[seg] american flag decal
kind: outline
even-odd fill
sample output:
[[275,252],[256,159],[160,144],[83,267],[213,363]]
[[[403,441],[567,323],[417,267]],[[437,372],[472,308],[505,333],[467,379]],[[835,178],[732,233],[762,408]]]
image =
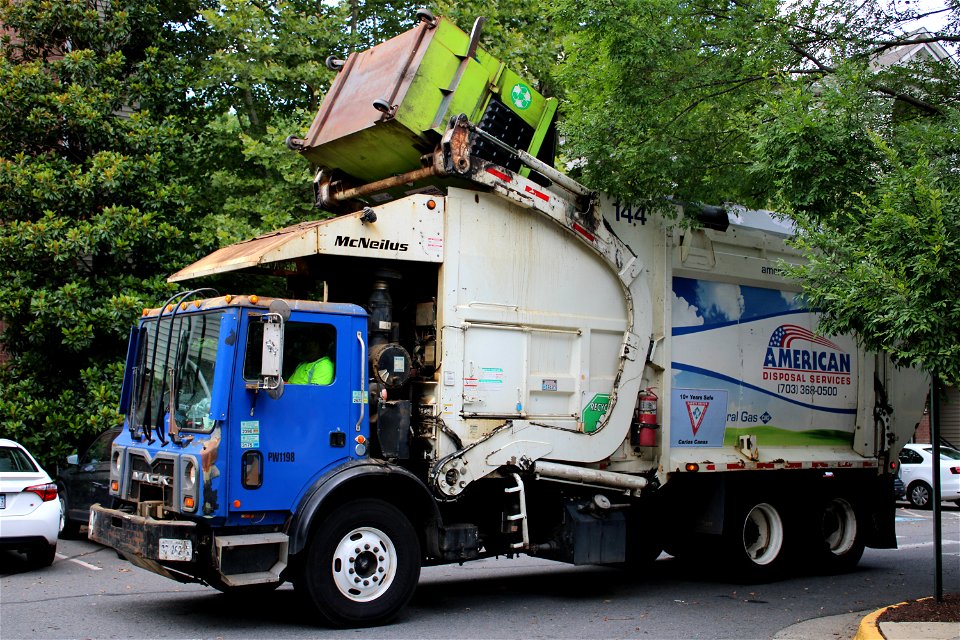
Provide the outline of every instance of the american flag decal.
[[790,348],[792,344],[795,340],[800,340],[827,347],[841,352],[840,347],[828,340],[815,334],[806,328],[797,325],[787,324],[779,327],[772,333],[769,344],[770,347],[779,348]]

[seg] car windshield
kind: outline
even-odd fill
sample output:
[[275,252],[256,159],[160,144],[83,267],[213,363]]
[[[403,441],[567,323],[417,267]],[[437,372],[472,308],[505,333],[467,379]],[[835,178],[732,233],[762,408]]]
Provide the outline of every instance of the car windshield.
[[[149,319],[141,325],[138,344],[139,348],[134,375],[134,404],[130,413],[135,427],[152,429],[165,424],[165,417],[173,407],[177,424],[182,430],[209,431],[214,425],[209,416],[222,312],[199,314],[186,314],[175,316],[172,323],[168,316],[159,321],[155,318]],[[174,392],[171,401],[171,388]]]
[[21,449],[14,447],[0,447],[0,472],[34,472],[38,470],[31,460]]

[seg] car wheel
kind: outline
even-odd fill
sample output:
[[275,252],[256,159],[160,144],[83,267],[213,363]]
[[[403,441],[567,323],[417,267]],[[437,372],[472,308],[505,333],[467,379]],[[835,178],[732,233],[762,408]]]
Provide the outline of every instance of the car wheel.
[[33,567],[38,568],[51,566],[54,561],[56,553],[57,545],[49,545],[45,544],[43,545],[29,549],[26,554],[28,563]]
[[907,497],[911,505],[920,509],[927,509],[932,507],[932,490],[930,486],[920,480],[910,485],[907,492]]
[[60,514],[59,537],[63,539],[76,538],[79,534],[81,524],[68,518],[68,504],[64,489],[61,485],[58,489],[58,497],[60,505]]
[[420,576],[420,548],[416,532],[407,517],[394,506],[381,500],[365,499],[350,502],[338,508],[322,520],[312,537],[301,579],[298,583],[314,608],[326,619],[337,626],[362,627],[382,624],[396,616],[412,597]]

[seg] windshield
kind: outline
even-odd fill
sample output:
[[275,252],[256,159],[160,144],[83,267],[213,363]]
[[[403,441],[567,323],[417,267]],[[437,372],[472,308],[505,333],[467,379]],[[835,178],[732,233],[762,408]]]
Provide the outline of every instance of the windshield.
[[175,316],[171,322],[169,316],[145,321],[140,328],[139,347],[134,374],[134,403],[130,413],[134,427],[155,430],[166,423],[165,416],[173,406],[177,425],[184,431],[211,431],[213,423],[209,416],[221,317],[223,312],[201,314],[186,314]]

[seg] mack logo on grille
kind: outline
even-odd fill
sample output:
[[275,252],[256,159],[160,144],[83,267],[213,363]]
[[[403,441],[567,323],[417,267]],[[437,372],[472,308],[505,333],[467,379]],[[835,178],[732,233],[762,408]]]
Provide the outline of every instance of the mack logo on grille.
[[168,487],[173,486],[173,477],[160,474],[141,471],[132,471],[131,476],[134,481],[159,486],[164,486]]
[[398,251],[403,252],[408,251],[408,243],[394,242],[386,239],[382,240],[372,240],[368,238],[353,238],[349,236],[338,235],[335,240],[335,246],[341,247],[344,246],[354,248],[359,248],[389,251]]

